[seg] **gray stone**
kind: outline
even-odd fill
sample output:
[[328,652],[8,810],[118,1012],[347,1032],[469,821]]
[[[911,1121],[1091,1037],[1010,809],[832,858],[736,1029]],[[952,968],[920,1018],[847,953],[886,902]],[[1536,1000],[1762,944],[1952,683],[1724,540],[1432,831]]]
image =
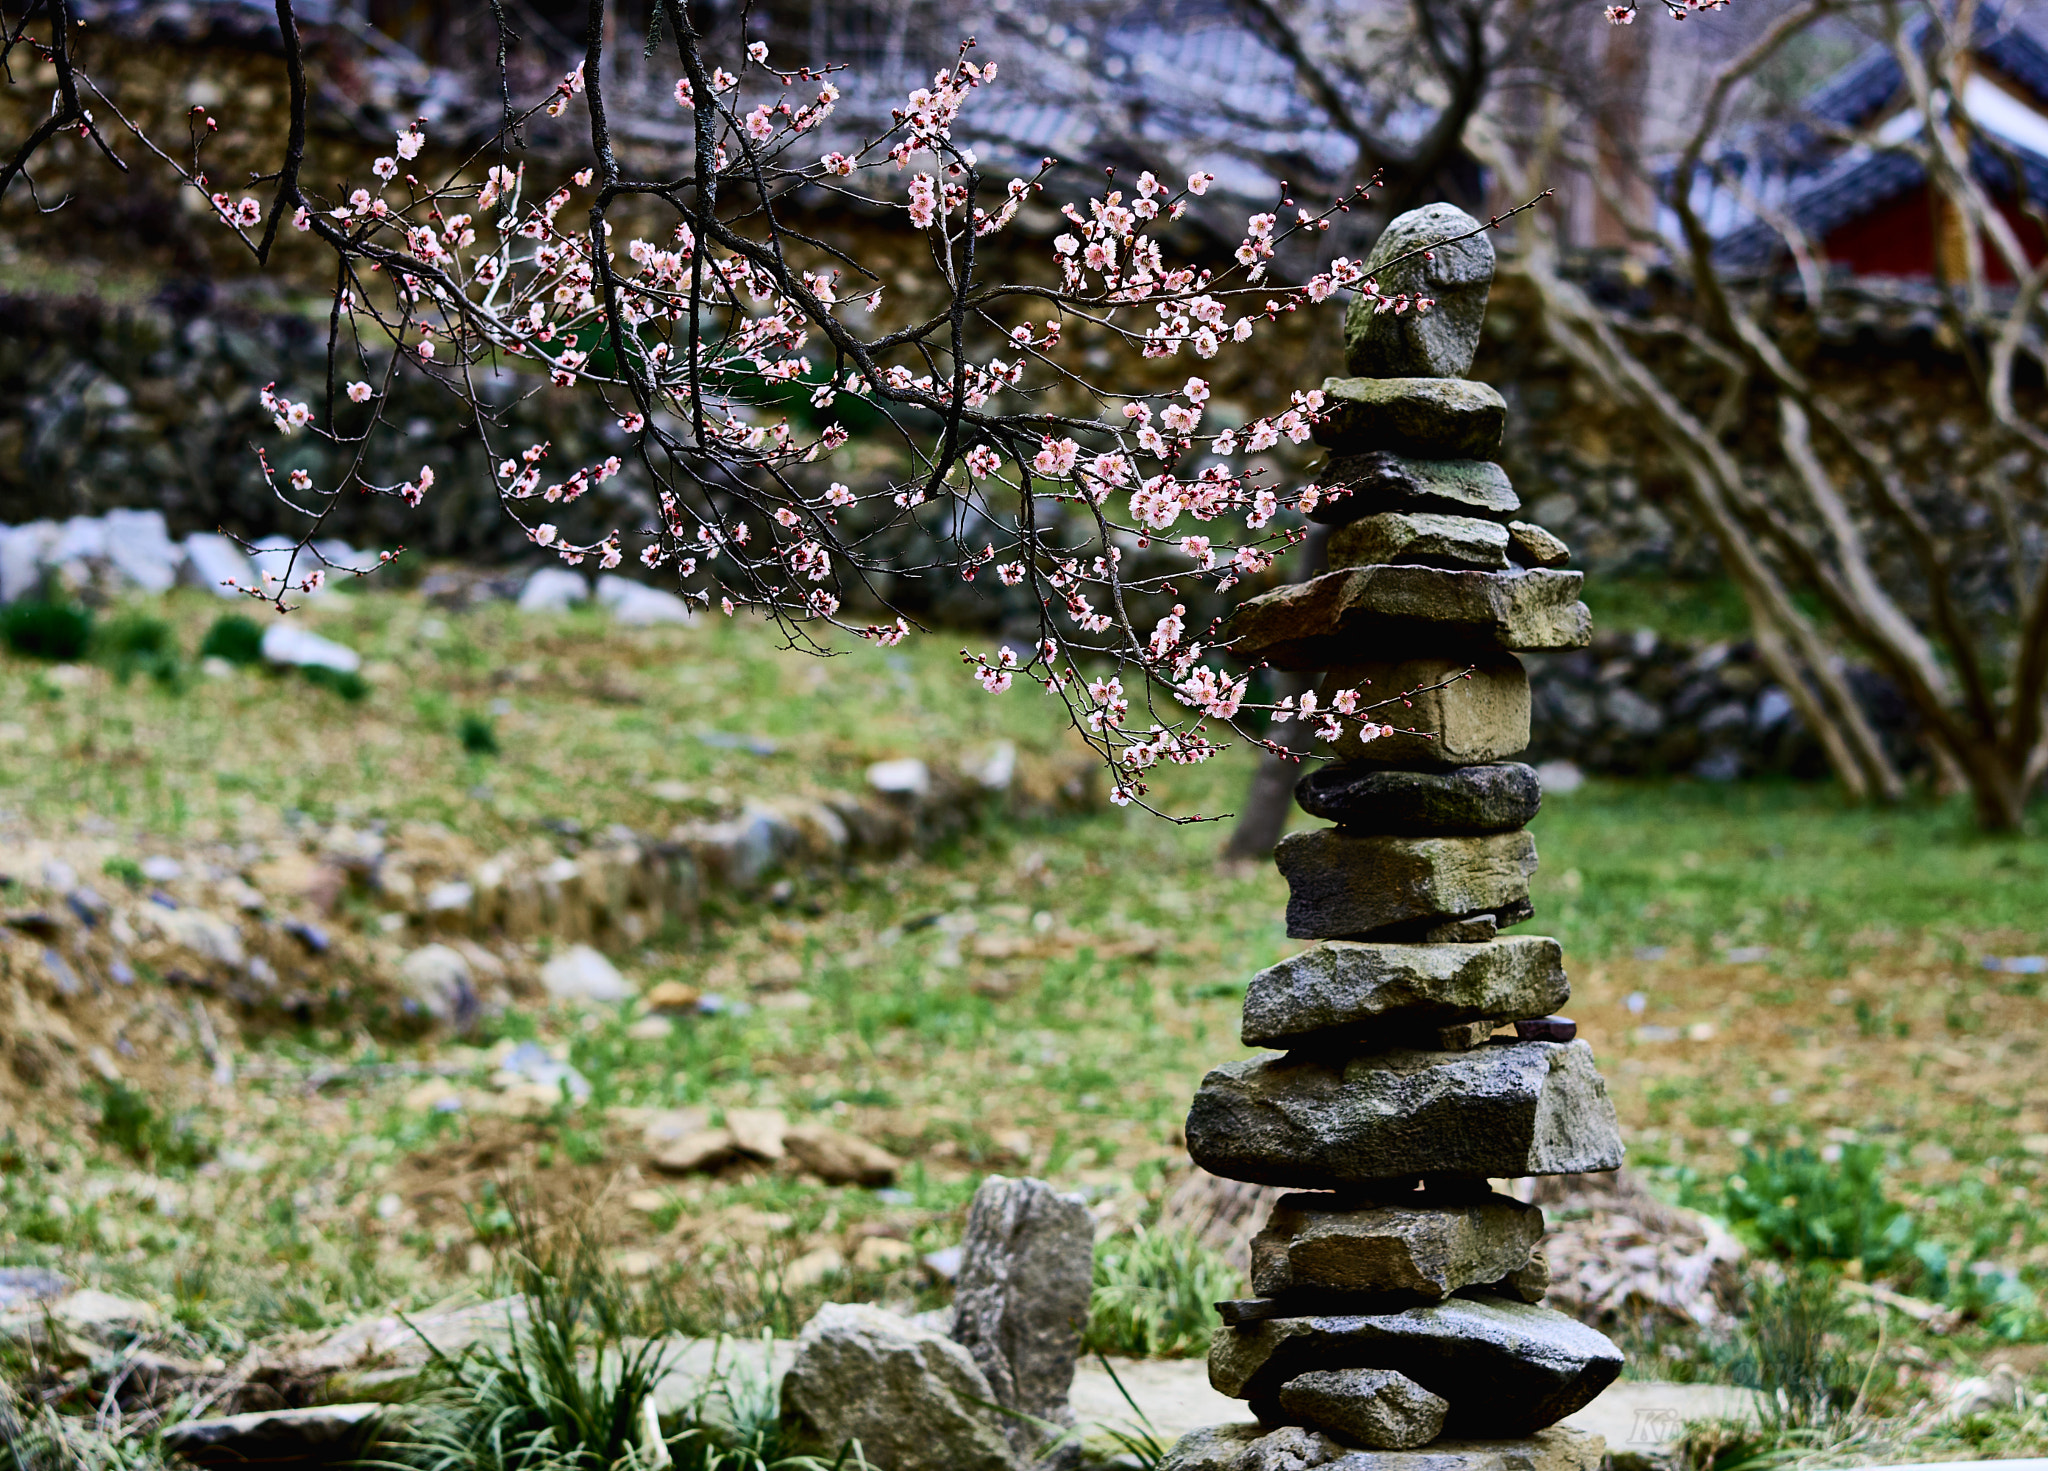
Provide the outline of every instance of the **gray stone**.
[[476,1018],[479,1005],[468,960],[458,951],[447,945],[431,944],[409,952],[399,964],[398,975],[406,1008],[437,1023],[465,1030]]
[[1058,1193],[1042,1180],[999,1177],[985,1179],[970,1207],[956,1292],[952,1337],[970,1352],[990,1384],[996,1402],[1033,1420],[1009,1419],[1003,1428],[1021,1459],[1035,1458],[1047,1438],[1047,1429],[1031,1420],[1066,1426],[1074,1424],[1069,1398],[1088,1312],[1092,1282],[1093,1222],[1082,1196]]
[[1361,938],[1409,921],[1455,918],[1482,912],[1500,912],[1528,899],[1529,878],[1537,864],[1535,844],[1526,831],[1467,837],[1414,837],[1354,834],[1340,827],[1287,833],[1275,847],[1275,861],[1288,884],[1287,933],[1292,938]]
[[1364,662],[1390,648],[1446,653],[1466,649],[1521,651],[1576,648],[1590,641],[1591,615],[1579,598],[1583,574],[1543,569],[1491,572],[1407,566],[1345,568],[1247,600],[1233,615],[1226,630],[1234,656],[1288,670],[1316,670]]
[[1490,1192],[1479,1201],[1445,1206],[1374,1205],[1359,1207],[1340,1196],[1293,1194],[1283,1196],[1251,1246],[1251,1285],[1263,1297],[1310,1291],[1401,1293],[1438,1301],[1467,1286],[1493,1284],[1524,1266],[1543,1236],[1543,1217],[1538,1207]]
[[1327,488],[1343,487],[1343,495],[1323,497],[1308,519],[1339,526],[1371,514],[1388,511],[1415,511],[1503,518],[1519,510],[1521,502],[1502,466],[1491,461],[1408,458],[1385,450],[1333,456],[1312,472],[1314,483]]
[[1492,386],[1467,380],[1425,377],[1380,378],[1350,377],[1325,379],[1323,415],[1313,428],[1314,441],[1337,453],[1362,453],[1375,450],[1442,459],[1494,459],[1501,449],[1506,403]]
[[29,1267],[0,1267],[0,1313],[64,1295],[70,1288],[70,1281],[61,1274],[47,1268]]
[[182,554],[169,535],[165,518],[159,510],[116,508],[105,512],[106,558],[124,582],[149,594],[162,594],[175,585]]
[[522,587],[517,599],[517,605],[522,612],[560,613],[590,598],[589,584],[583,576],[564,567],[544,566],[533,572]]
[[1452,204],[1437,202],[1399,215],[1382,232],[1363,268],[1383,295],[1433,299],[1434,305],[1425,312],[1380,310],[1363,295],[1354,296],[1345,319],[1346,371],[1360,376],[1462,378],[1470,369],[1480,337],[1495,264],[1494,246],[1482,223]]
[[1528,522],[1511,521],[1507,528],[1510,537],[1509,554],[1519,565],[1549,568],[1561,566],[1570,560],[1571,552],[1562,540],[1544,528]]
[[1372,1449],[1409,1449],[1427,1444],[1439,1435],[1449,1407],[1447,1401],[1394,1370],[1357,1368],[1315,1371],[1295,1377],[1281,1388],[1278,1398],[1282,1411],[1349,1444]]
[[1285,1049],[1321,1039],[1352,1039],[1485,1019],[1508,1019],[1549,1013],[1570,995],[1557,940],[1538,936],[1512,936],[1486,943],[1417,945],[1325,940],[1258,973],[1249,982],[1242,1012],[1241,1037],[1246,1046]]
[[380,1403],[355,1403],[255,1412],[186,1422],[163,1429],[161,1443],[164,1450],[201,1466],[231,1466],[251,1463],[308,1464],[353,1462],[364,1448],[388,1406]]
[[685,600],[673,592],[649,586],[615,574],[604,574],[597,579],[595,596],[598,604],[610,612],[615,621],[626,626],[651,626],[665,624],[688,624],[694,620],[695,612]]
[[1337,529],[1329,541],[1328,560],[1330,567],[1401,564],[1497,570],[1509,567],[1509,531],[1498,523],[1469,516],[1417,511],[1389,511],[1370,514]]
[[1497,1041],[1467,1054],[1402,1049],[1335,1057],[1302,1053],[1232,1062],[1211,1070],[1195,1096],[1185,1125],[1189,1154],[1207,1171],[1226,1178],[1305,1189],[1341,1190],[1425,1173],[1497,1178],[1606,1171],[1619,1168],[1624,1152],[1612,1102],[1584,1041],[1562,1044]]
[[[1333,1471],[1600,1471],[1607,1445],[1603,1438],[1559,1425],[1522,1438],[1481,1441],[1440,1440],[1424,1449],[1404,1451],[1352,1451],[1319,1432],[1291,1426],[1273,1430],[1254,1424],[1232,1424],[1193,1431],[1181,1438],[1160,1464],[1160,1471],[1298,1471],[1308,1467]],[[1696,1386],[1645,1386],[1667,1394]]]
[[280,619],[272,622],[264,631],[260,646],[263,657],[269,663],[286,666],[326,668],[341,673],[354,673],[360,669],[363,660],[357,652],[337,642],[312,633],[296,623]]
[[232,539],[219,533],[200,532],[189,535],[182,545],[184,559],[180,569],[180,579],[189,585],[204,588],[223,598],[236,599],[245,595],[239,590],[251,586],[254,575],[248,559]]
[[1495,763],[1524,751],[1530,738],[1531,700],[1529,680],[1522,663],[1511,654],[1476,653],[1470,658],[1429,657],[1349,666],[1328,671],[1321,684],[1325,706],[1339,690],[1355,689],[1363,706],[1380,705],[1364,713],[1368,719],[1397,728],[1370,741],[1361,740],[1358,725],[1347,722],[1333,748],[1336,759],[1395,767],[1484,765]]
[[575,1003],[615,1004],[629,1000],[637,993],[611,961],[601,953],[585,945],[576,945],[548,960],[540,969],[540,981],[551,999]]
[[1309,814],[1363,832],[1420,836],[1470,834],[1513,830],[1531,823],[1540,810],[1542,786],[1534,769],[1518,762],[1467,766],[1444,772],[1387,769],[1361,764],[1329,764],[1302,777],[1295,787],[1296,802]]
[[1545,1428],[1587,1404],[1619,1375],[1623,1355],[1602,1334],[1553,1309],[1497,1299],[1464,1297],[1393,1313],[1270,1320],[1224,1329],[1213,1338],[1209,1362],[1211,1384],[1221,1393],[1252,1401],[1255,1412],[1269,1413],[1284,1385],[1303,1373],[1353,1367],[1395,1369],[1450,1403],[1445,1428],[1459,1436],[1519,1436]]
[[1577,1035],[1576,1023],[1570,1018],[1552,1015],[1546,1015],[1537,1018],[1516,1020],[1515,1027],[1519,1039],[1558,1042],[1567,1042],[1575,1040]]
[[968,1350],[942,1333],[866,1304],[826,1304],[803,1330],[781,1392],[783,1422],[794,1448],[811,1450],[830,1460],[854,1440],[877,1471],[1016,1471],[1020,1464],[1002,1430],[992,1388]]
[[1305,1471],[1337,1464],[1344,1459],[1347,1448],[1323,1433],[1295,1425],[1273,1429],[1255,1424],[1239,1424],[1195,1430],[1176,1443],[1159,1464],[1158,1471]]
[[7,528],[0,536],[0,603],[10,603],[35,596],[41,589],[47,554],[58,538],[59,528],[57,522],[44,520]]

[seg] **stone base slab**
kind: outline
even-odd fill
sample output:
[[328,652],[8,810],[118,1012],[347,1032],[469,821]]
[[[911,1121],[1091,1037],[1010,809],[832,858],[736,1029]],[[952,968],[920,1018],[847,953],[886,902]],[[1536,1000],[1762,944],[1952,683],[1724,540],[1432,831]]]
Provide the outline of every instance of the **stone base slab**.
[[1160,1471],[1334,1471],[1599,1471],[1607,1447],[1602,1437],[1558,1425],[1526,1437],[1503,1440],[1442,1440],[1412,1451],[1369,1451],[1352,1449],[1319,1432],[1291,1426],[1277,1430],[1249,1423],[1194,1430],[1174,1445],[1160,1465]]

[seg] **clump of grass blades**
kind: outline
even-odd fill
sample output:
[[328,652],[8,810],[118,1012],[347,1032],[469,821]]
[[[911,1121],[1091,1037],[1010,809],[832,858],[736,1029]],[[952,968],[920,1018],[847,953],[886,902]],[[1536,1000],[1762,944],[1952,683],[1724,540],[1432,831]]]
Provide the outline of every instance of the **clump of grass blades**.
[[1132,1235],[1107,1242],[1096,1250],[1089,1320],[1083,1343],[1088,1351],[1150,1357],[1186,1357],[1206,1352],[1216,1322],[1213,1303],[1236,1295],[1239,1276],[1219,1255],[1186,1232],[1139,1228]]
[[668,1367],[672,1343],[657,1339],[630,1340],[628,1333],[644,1315],[606,1264],[600,1240],[587,1221],[544,1230],[529,1203],[507,1197],[512,1247],[500,1258],[517,1292],[503,1344],[484,1342],[453,1356],[434,1349],[429,1386],[387,1430],[363,1465],[410,1471],[806,1471],[864,1467],[855,1451],[832,1463],[782,1452],[778,1389],[764,1370],[756,1383],[732,1365],[715,1365],[677,1426],[661,1426],[653,1396]]

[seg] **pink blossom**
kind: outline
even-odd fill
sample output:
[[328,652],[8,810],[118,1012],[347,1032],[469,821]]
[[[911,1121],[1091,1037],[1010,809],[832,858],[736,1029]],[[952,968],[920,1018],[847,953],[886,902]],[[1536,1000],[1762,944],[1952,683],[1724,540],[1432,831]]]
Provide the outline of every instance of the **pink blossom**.
[[359,404],[368,401],[373,395],[373,388],[366,382],[358,380],[350,383],[347,389],[347,395],[351,401]]
[[1064,478],[1072,473],[1079,451],[1079,446],[1070,438],[1064,438],[1056,442],[1047,437],[1042,442],[1042,447],[1033,460],[1033,469],[1041,475],[1053,478]]
[[853,504],[855,498],[849,487],[842,483],[835,482],[829,485],[825,497],[827,503],[836,507],[843,507]]
[[293,490],[302,492],[310,489],[312,485],[312,478],[306,470],[302,468],[291,471],[289,479]]
[[1210,186],[1214,183],[1215,177],[1212,173],[1198,171],[1189,175],[1187,181],[1188,191],[1198,196],[1205,194]]
[[546,547],[554,545],[558,535],[558,529],[555,525],[548,523],[541,523],[531,534],[534,541],[541,546]]
[[397,162],[394,158],[387,156],[378,157],[373,163],[372,172],[379,178],[387,182],[391,181],[396,176],[398,169]]
[[674,99],[680,107],[687,109],[694,109],[694,101],[692,85],[686,77],[676,82],[673,92]]

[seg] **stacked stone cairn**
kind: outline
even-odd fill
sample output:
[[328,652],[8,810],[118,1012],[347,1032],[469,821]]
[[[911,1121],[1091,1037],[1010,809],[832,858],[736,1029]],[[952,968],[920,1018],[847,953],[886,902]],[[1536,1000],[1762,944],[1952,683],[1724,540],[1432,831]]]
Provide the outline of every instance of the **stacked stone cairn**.
[[1285,837],[1275,856],[1289,887],[1288,935],[1317,943],[1250,980],[1242,1016],[1243,1043],[1280,1052],[1210,1071],[1193,1102],[1185,1133],[1193,1160],[1217,1176],[1287,1188],[1252,1246],[1251,1297],[1223,1304],[1208,1370],[1218,1391],[1248,1401],[1260,1424],[1196,1432],[1174,1449],[1170,1471],[1245,1471],[1326,1465],[1346,1471],[1447,1471],[1456,1466],[1577,1471],[1598,1465],[1599,1439],[1556,1427],[1617,1377],[1623,1357],[1603,1335],[1544,1305],[1541,1210],[1493,1188],[1499,1179],[1617,1169],[1623,1152],[1614,1111],[1587,1045],[1558,1011],[1570,993],[1556,940],[1502,932],[1529,919],[1539,781],[1515,756],[1529,739],[1530,685],[1516,652],[1583,646],[1591,624],[1561,542],[1515,517],[1520,501],[1497,463],[1506,406],[1493,388],[1468,380],[1494,268],[1491,241],[1463,211],[1437,204],[1395,219],[1367,265],[1384,290],[1434,297],[1427,314],[1354,310],[1346,328],[1349,378],[1330,380],[1317,440],[1331,452],[1315,481],[1348,489],[1315,513],[1332,524],[1329,572],[1244,604],[1230,627],[1241,656],[1289,671],[1322,671],[1324,699],[1347,687],[1371,701],[1415,691],[1391,723],[1423,732],[1340,742],[1336,759],[1300,780],[1299,805],[1335,825]]

